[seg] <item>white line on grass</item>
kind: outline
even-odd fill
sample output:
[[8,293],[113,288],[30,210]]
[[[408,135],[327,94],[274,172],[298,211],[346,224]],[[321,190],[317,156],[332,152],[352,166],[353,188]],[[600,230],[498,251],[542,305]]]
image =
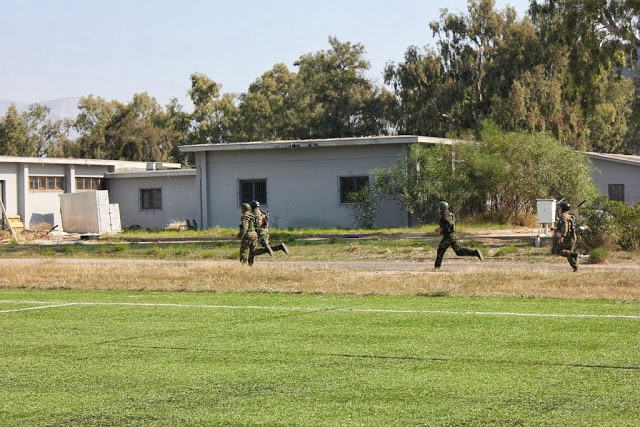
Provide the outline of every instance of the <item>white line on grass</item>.
[[[53,305],[26,308],[11,310],[0,310],[0,313],[7,312],[71,306],[121,306],[144,307],[166,307],[212,309],[234,309],[257,310],[286,311],[345,312],[364,313],[385,313],[418,314],[461,315],[476,316],[500,316],[570,318],[629,319],[640,319],[640,315],[604,314],[577,314],[541,313],[494,312],[466,311],[426,310],[375,309],[340,307],[289,307],[242,305],[199,305],[168,303],[145,303],[123,302],[53,302]],[[43,304],[51,304],[51,301],[40,301],[0,300],[0,303]]]
[[[57,303],[54,305],[41,306],[31,307],[20,308],[18,309],[0,310],[0,313],[17,312],[21,311],[45,309],[62,307],[76,305],[75,303]],[[14,301],[1,301],[4,303],[9,303]],[[35,302],[27,302],[29,303],[33,303],[37,304],[42,302],[37,302],[33,301]]]

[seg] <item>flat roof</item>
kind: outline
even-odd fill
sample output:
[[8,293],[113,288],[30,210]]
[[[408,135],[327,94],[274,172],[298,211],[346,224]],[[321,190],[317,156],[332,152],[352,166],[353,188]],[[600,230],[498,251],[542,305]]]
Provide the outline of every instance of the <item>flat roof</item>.
[[637,166],[640,166],[640,156],[634,155],[612,154],[606,153],[586,152],[587,155],[592,158],[597,159],[605,160],[615,162],[629,164]]
[[108,173],[104,176],[111,179],[116,179],[123,178],[121,179],[132,178],[148,178],[167,177],[190,176],[196,176],[196,169],[175,169],[173,170],[159,170],[137,171],[117,171]]
[[17,163],[48,164],[66,164],[75,165],[98,166],[110,166],[133,167],[146,169],[147,162],[138,162],[115,160],[88,159],[66,158],[33,157],[32,157],[0,156],[0,163]]
[[412,144],[416,143],[431,144],[439,144],[450,145],[458,140],[451,139],[409,135],[404,135],[400,136],[386,136],[364,137],[324,139],[291,140],[277,141],[266,141],[223,143],[187,145],[178,147],[181,152],[222,151],[245,150],[284,149],[326,147],[347,146],[382,145],[393,144]]

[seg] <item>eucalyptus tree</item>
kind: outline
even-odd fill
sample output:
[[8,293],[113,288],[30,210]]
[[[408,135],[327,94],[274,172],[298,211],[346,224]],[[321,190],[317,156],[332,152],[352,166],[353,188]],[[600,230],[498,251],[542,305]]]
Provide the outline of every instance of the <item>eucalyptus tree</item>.
[[106,137],[106,131],[116,113],[124,108],[123,104],[117,101],[107,101],[100,97],[89,96],[80,98],[78,105],[80,112],[77,117],[74,124],[74,129],[79,133],[78,140],[81,157],[99,159],[109,159],[114,153],[113,147],[110,147]]
[[239,117],[240,138],[250,141],[261,140],[266,141],[270,140],[297,139],[301,133],[304,110],[298,105],[299,99],[297,85],[297,75],[289,70],[285,64],[279,63],[274,65],[272,69],[264,73],[250,85],[248,92],[242,96],[238,109]]
[[46,155],[51,148],[61,139],[66,138],[68,130],[65,126],[65,121],[54,121],[49,119],[50,108],[39,104],[30,104],[27,110],[20,113],[14,104],[11,104],[6,113],[0,120],[0,155],[18,156],[39,157]]
[[163,109],[157,102],[155,98],[151,97],[146,93],[134,94],[132,100],[128,104],[119,106],[105,129],[105,136],[109,150],[109,158],[136,161],[166,161],[170,159],[170,154],[173,147],[171,130],[167,125],[166,115]]
[[191,88],[188,93],[194,106],[194,110],[191,117],[191,127],[186,141],[190,144],[220,143],[233,141],[237,136],[237,114],[236,97],[232,94],[220,94],[221,86],[202,73],[195,73],[190,76],[191,82]]
[[372,117],[371,114],[380,114],[384,109],[381,105],[386,98],[384,92],[375,86],[371,80],[366,77],[365,73],[370,67],[370,63],[364,58],[365,48],[361,43],[340,42],[336,37],[329,37],[330,49],[303,55],[293,64],[298,67],[296,91],[296,106],[302,114],[298,116],[303,120],[299,129],[298,138],[332,138],[382,134],[386,132],[386,121],[381,117]]

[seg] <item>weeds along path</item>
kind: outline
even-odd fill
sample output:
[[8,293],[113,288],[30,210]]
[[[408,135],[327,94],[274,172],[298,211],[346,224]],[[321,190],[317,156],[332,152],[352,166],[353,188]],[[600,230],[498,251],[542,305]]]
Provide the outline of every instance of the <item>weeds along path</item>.
[[640,301],[640,266],[628,264],[583,265],[576,274],[560,257],[556,262],[529,263],[505,260],[483,261],[452,257],[445,260],[442,269],[434,270],[432,260],[406,262],[398,261],[288,261],[265,258],[257,261],[253,268],[241,265],[237,260],[200,261],[168,260],[57,258],[28,258],[0,259],[0,288],[112,290],[135,291],[254,292],[315,293],[444,296],[519,297],[532,297]]

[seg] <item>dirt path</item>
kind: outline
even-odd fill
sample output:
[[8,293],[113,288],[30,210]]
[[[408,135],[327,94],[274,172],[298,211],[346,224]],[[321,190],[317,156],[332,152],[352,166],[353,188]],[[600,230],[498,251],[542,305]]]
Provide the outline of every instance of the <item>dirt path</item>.
[[[367,271],[401,272],[406,271],[433,271],[433,260],[422,262],[390,261],[297,261],[273,260],[267,258],[256,261],[254,268],[269,269],[285,268],[289,269],[302,268],[333,269]],[[192,265],[223,266],[238,265],[236,260],[197,261],[171,260],[113,259],[57,258],[5,258],[0,260],[0,264],[7,264],[31,266],[47,263],[90,266],[95,265],[139,265],[143,266],[160,265],[164,266],[177,265]],[[490,259],[483,262],[455,257],[449,257],[444,260],[441,271],[485,270],[489,271],[520,270],[524,268],[534,271],[570,271],[570,266],[559,258],[557,262],[537,262],[533,263],[503,259]],[[614,264],[580,264],[579,272],[598,271],[637,271],[640,275],[640,265],[629,263],[618,263]]]

